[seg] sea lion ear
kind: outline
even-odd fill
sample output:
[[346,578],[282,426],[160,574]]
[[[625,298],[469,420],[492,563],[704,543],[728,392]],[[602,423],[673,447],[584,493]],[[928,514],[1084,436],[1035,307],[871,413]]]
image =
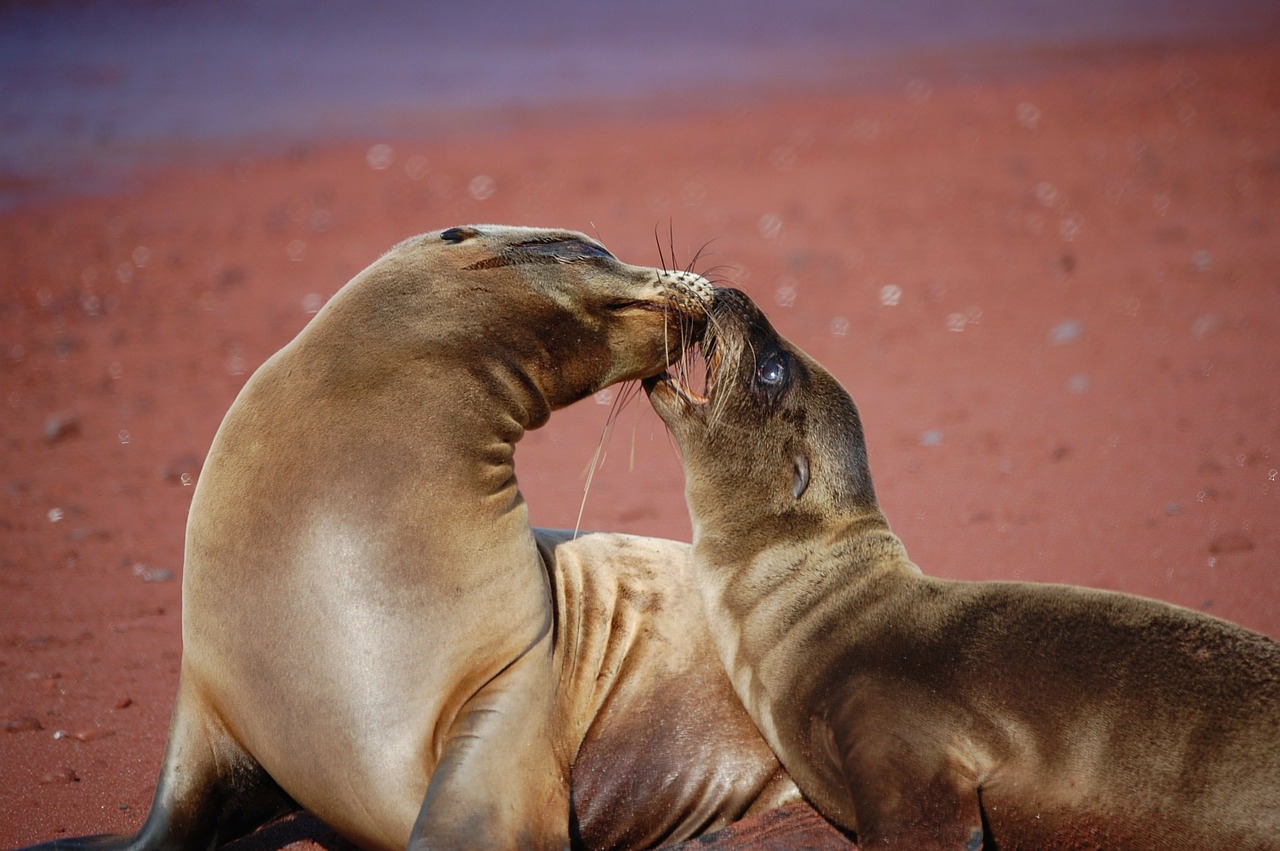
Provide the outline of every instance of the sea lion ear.
[[809,484],[810,478],[809,462],[806,456],[799,454],[793,457],[794,468],[793,489],[793,496],[798,500],[805,492]]
[[453,244],[457,244],[473,238],[479,235],[480,231],[474,227],[466,226],[460,227],[453,227],[443,231],[440,235],[443,241]]

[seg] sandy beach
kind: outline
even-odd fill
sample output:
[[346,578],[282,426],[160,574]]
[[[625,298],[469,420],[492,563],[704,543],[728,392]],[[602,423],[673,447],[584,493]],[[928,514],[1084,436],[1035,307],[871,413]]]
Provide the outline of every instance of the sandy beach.
[[[707,91],[676,102],[646,96],[596,109],[586,95],[551,110],[502,105],[419,133],[412,128],[161,157],[159,166],[133,165],[91,191],[27,192],[39,179],[7,175],[4,188],[25,191],[0,217],[0,697],[0,848],[73,834],[135,831],[149,808],[180,664],[182,533],[194,483],[217,424],[253,368],[292,337],[342,284],[401,238],[468,221],[552,225],[589,231],[630,263],[688,262],[750,292],[786,335],[831,368],[860,404],[877,488],[890,522],[922,569],[937,576],[1073,583],[1152,596],[1280,636],[1280,49],[1269,41],[1095,49],[1032,72],[972,76],[923,62],[869,86]],[[641,395],[609,420],[616,392],[563,410],[519,446],[518,475],[538,525],[623,531],[689,540],[676,451]],[[790,834],[774,820],[734,828],[735,847],[793,847],[802,831],[835,848],[847,844],[808,813],[793,812]],[[266,838],[264,847],[341,847],[322,826],[307,822]],[[584,498],[585,473],[602,438],[604,458]]]

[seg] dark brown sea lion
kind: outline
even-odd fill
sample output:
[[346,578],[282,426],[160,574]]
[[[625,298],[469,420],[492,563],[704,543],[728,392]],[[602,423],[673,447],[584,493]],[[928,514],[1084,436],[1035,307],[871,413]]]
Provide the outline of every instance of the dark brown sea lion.
[[205,849],[245,834],[281,813],[302,807],[366,848],[563,848],[576,838],[589,847],[642,847],[701,834],[744,814],[797,797],[717,668],[705,665],[712,647],[686,576],[688,545],[605,535],[578,538],[532,530],[514,473],[514,444],[555,410],[612,383],[657,373],[682,354],[690,324],[702,321],[711,286],[699,276],[622,264],[596,241],[569,231],[480,226],[432,232],[400,244],[345,285],[300,334],[252,375],[219,428],[195,491],[188,524],[183,587],[183,659],[168,743],[151,811],[137,836],[62,840],[42,848]]
[[702,346],[708,361],[707,387],[701,396],[669,377],[646,381],[652,403],[678,442],[685,465],[698,580],[721,658],[748,712],[805,794],[834,823],[857,833],[860,847],[907,849],[1280,849],[1280,643],[1229,623],[1168,604],[1118,593],[1044,584],[946,581],[923,576],[889,528],[874,494],[860,419],[852,400],[828,372],[775,332],[760,311],[740,292],[717,292]]

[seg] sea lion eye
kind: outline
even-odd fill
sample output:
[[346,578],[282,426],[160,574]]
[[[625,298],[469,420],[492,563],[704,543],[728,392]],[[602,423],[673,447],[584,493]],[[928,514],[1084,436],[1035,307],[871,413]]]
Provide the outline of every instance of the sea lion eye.
[[786,379],[786,367],[779,353],[775,351],[767,354],[758,366],[757,377],[760,383],[772,387],[780,386]]
[[617,259],[603,247],[572,238],[561,239],[545,240],[538,239],[515,244],[513,247],[522,253],[529,262],[556,262],[567,263],[595,259]]
[[603,247],[575,240],[572,246],[578,257],[583,259],[592,258],[615,259],[613,255]]

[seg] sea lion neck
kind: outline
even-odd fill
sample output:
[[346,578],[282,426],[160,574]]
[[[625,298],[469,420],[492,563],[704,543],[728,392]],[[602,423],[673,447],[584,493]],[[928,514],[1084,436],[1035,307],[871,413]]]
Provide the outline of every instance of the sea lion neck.
[[[751,523],[739,524],[694,517],[694,546],[704,568],[714,574],[725,587],[738,587],[734,594],[745,601],[745,595],[754,595],[762,599],[770,595],[801,592],[819,597],[828,589],[854,584],[889,570],[919,575],[920,571],[910,560],[904,545],[891,529],[880,509],[872,507],[823,518],[781,515],[774,517],[750,516]],[[817,569],[824,564],[831,569]]]

